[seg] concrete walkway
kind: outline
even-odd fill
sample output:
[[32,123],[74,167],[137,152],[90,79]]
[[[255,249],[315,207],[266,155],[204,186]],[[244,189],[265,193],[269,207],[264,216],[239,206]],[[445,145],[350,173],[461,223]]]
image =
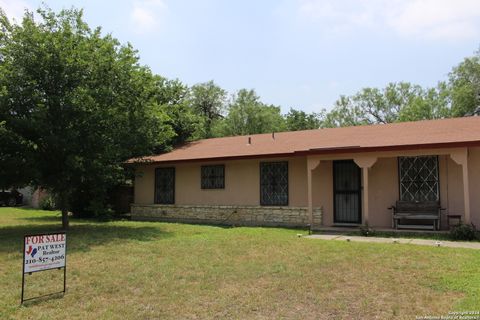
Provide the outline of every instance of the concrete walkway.
[[399,238],[370,237],[356,236],[335,235],[331,234],[315,234],[313,235],[304,236],[307,238],[314,239],[330,240],[345,241],[360,242],[383,243],[393,243],[410,244],[443,247],[459,248],[480,249],[480,242],[465,242],[449,241],[437,240],[421,239]]

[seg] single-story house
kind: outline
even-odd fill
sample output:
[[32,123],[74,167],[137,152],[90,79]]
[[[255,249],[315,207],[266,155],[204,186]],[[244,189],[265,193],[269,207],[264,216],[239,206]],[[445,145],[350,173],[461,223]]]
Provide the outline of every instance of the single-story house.
[[[464,223],[480,224],[480,116],[460,118],[286,132],[206,139],[188,143],[167,153],[130,160],[136,170],[134,202],[131,207],[132,218],[139,220],[177,221],[195,223],[277,226],[301,226],[322,227],[367,225],[374,228],[415,227],[447,228],[447,218],[459,218]],[[433,214],[439,220],[431,219]],[[391,206],[396,206],[395,214]]]

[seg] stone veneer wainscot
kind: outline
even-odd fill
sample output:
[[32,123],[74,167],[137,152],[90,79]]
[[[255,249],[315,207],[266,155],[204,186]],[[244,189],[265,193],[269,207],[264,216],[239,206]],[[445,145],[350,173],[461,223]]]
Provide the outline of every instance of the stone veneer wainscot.
[[[269,226],[305,227],[310,223],[306,207],[288,207],[266,206],[217,206],[195,205],[152,205],[132,204],[131,209],[131,214],[132,220],[165,221],[193,223],[199,223],[229,225]],[[322,212],[321,208],[314,208],[313,214],[314,220],[314,225],[321,225],[322,216]]]

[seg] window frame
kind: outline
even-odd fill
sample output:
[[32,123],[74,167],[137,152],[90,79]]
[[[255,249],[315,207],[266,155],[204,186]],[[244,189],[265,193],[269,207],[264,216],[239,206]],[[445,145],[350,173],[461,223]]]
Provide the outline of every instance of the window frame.
[[[176,171],[175,167],[156,167],[154,173],[154,204],[163,204],[167,205],[170,204],[175,204],[176,192]],[[158,193],[157,186],[157,171],[161,170],[164,169],[172,170],[173,174],[173,178],[172,191],[173,195],[172,196],[171,202],[162,202],[158,201],[158,196],[157,198]]]
[[[263,206],[288,206],[289,204],[289,162],[287,161],[270,161],[266,162],[260,162],[259,171],[259,187],[260,205]],[[263,195],[262,188],[262,167],[267,165],[271,165],[274,164],[285,164],[286,178],[286,201],[281,203],[266,203],[265,200],[262,195]]]
[[[399,198],[400,201],[411,201],[415,202],[436,201],[440,202],[440,176],[439,163],[439,159],[438,155],[425,155],[421,156],[398,156],[397,159],[398,174]],[[402,192],[402,177],[401,158],[434,158],[436,167],[436,180],[427,180],[435,182],[436,182],[436,200],[404,200]],[[426,180],[418,180],[420,182],[425,182]],[[411,182],[417,182],[417,180],[412,180]]]
[[[216,164],[214,165],[202,165],[200,169],[200,186],[202,190],[220,190],[225,189],[225,165],[223,164]],[[222,181],[221,186],[217,187],[213,186],[214,187],[207,187],[204,183],[204,169],[208,168],[212,168],[210,167],[217,167],[217,168],[221,167],[222,171],[222,173],[221,177]]]

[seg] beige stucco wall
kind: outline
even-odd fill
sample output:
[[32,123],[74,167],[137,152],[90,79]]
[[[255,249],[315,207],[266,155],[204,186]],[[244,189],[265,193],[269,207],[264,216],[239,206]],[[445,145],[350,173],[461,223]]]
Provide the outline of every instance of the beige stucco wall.
[[464,214],[463,181],[462,166],[454,162],[448,155],[439,156],[439,167],[440,189],[441,207],[447,209],[443,211],[444,215],[442,222],[446,225],[445,214]]
[[370,207],[369,222],[372,226],[383,227],[391,227],[392,223],[392,213],[388,208],[398,200],[399,196],[398,162],[396,157],[390,158],[379,158],[369,171],[369,205]]
[[[176,168],[175,199],[175,205],[221,205],[258,206],[260,201],[259,196],[259,163],[263,161],[289,161],[289,207],[307,207],[307,161],[305,157],[295,157],[282,159],[239,160],[199,163],[187,163],[172,165]],[[369,155],[378,156],[377,162],[369,169],[369,218],[371,227],[391,227],[391,211],[386,208],[395,203],[399,196],[397,156],[387,153],[370,153]],[[462,166],[453,161],[448,154],[444,154],[449,150],[437,150],[439,155],[440,194],[442,208],[447,208],[443,213],[464,214],[464,209]],[[333,225],[333,184],[332,159],[321,160],[312,173],[313,208],[322,208],[322,215],[323,225],[328,226]],[[470,148],[468,158],[470,190],[470,201],[472,222],[480,226],[480,198],[477,193],[480,188],[480,148]],[[154,204],[154,169],[159,165],[146,165],[137,167],[137,177],[135,181],[135,204]],[[201,190],[200,185],[200,166],[207,164],[225,164],[225,189],[209,190]],[[437,154],[435,150],[421,150],[420,153],[433,155]],[[354,155],[339,155],[339,159],[351,159]]]
[[332,161],[321,161],[318,167],[313,170],[312,175],[312,180],[313,206],[318,207],[322,209],[323,217],[322,215],[323,225],[329,226],[333,224],[333,166]]
[[469,175],[470,197],[471,219],[474,224],[478,227],[480,227],[480,148],[471,148],[469,151]]
[[[306,159],[302,157],[295,158],[285,159],[240,160],[219,162],[191,163],[184,163],[173,165],[165,165],[169,167],[173,166],[176,170],[175,193],[175,204],[180,205],[245,205],[258,206],[260,202],[260,162],[267,161],[288,161],[289,179],[289,206],[296,207],[307,207]],[[154,172],[157,165],[147,165],[137,167],[137,176],[135,180],[135,204],[154,204]],[[201,189],[200,184],[201,166],[211,164],[225,164],[225,189]]]

